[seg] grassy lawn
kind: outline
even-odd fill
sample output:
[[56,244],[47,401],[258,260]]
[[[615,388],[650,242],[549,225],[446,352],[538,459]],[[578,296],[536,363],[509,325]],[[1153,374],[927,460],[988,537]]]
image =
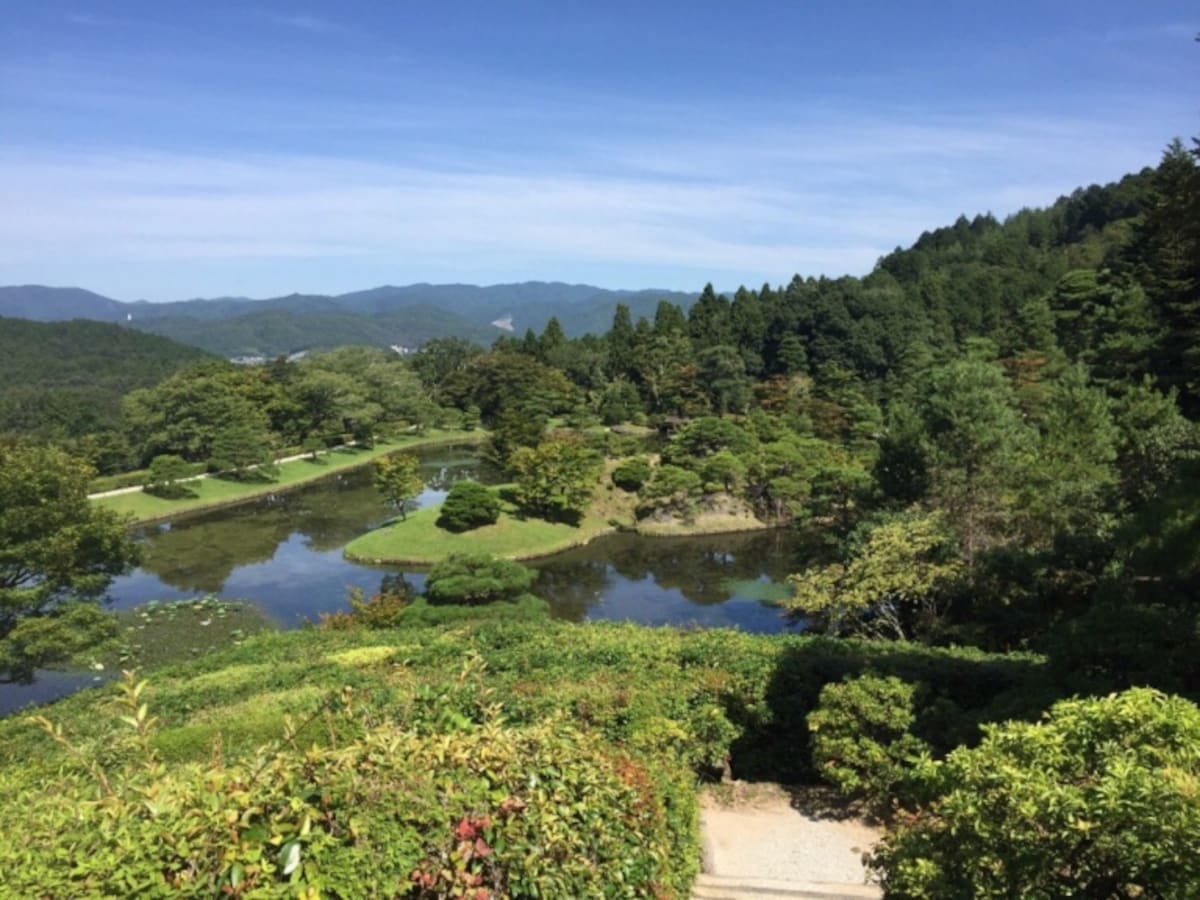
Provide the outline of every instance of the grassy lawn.
[[432,564],[454,553],[487,553],[497,557],[512,559],[531,559],[549,555],[584,544],[597,536],[615,531],[610,520],[631,524],[635,497],[605,484],[598,488],[593,503],[579,524],[575,525],[520,517],[515,507],[505,501],[501,516],[496,523],[456,534],[437,526],[439,507],[423,509],[409,515],[407,521],[396,522],[355,539],[345,549],[346,558],[362,562],[396,564]]
[[404,449],[415,449],[436,444],[478,442],[486,439],[486,432],[431,429],[424,434],[376,444],[373,448],[343,448],[328,452],[314,461],[308,458],[284,463],[279,466],[279,478],[275,481],[235,481],[218,478],[207,478],[187,483],[195,496],[178,499],[164,499],[140,491],[94,499],[94,503],[132,516],[135,523],[160,520],[185,512],[228,505],[273,493],[319,479],[339,470],[362,465],[378,457]]

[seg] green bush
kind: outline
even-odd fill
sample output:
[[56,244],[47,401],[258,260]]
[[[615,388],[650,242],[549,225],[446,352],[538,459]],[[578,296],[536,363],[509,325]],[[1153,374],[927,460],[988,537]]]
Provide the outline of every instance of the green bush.
[[379,592],[367,597],[361,587],[350,587],[348,599],[351,611],[338,610],[328,613],[322,613],[320,617],[320,627],[327,630],[348,630],[359,627],[378,629],[394,627],[399,624],[412,599],[411,587],[402,575],[397,578],[387,576]]
[[624,897],[685,896],[696,870],[696,810],[690,784],[679,770],[631,757],[557,719],[524,728],[445,716],[446,693],[437,705],[442,726],[427,734],[392,721],[362,725],[349,692],[308,721],[335,738],[324,746],[308,743],[304,722],[277,745],[234,763],[222,759],[165,767],[149,747],[154,722],[131,681],[125,685],[128,729],[121,761],[105,766],[79,751],[59,727],[41,719],[43,726],[74,760],[47,783],[32,784],[16,769],[0,775],[6,802],[0,810],[0,873],[8,896],[212,896],[603,897],[622,884]]
[[437,523],[438,526],[454,532],[461,532],[497,522],[502,508],[499,499],[493,491],[484,485],[471,480],[462,480],[453,484],[442,505]]
[[880,871],[888,898],[977,898],[1138,897],[1188,898],[1200,896],[1200,709],[1190,702],[1143,688],[1105,697],[1056,703],[1042,722],[989,725],[979,747],[954,750],[943,763],[925,762],[918,773],[937,798],[913,820],[895,829],[876,852],[871,865]]
[[905,784],[916,761],[930,749],[909,731],[916,720],[914,712],[914,687],[893,676],[882,678],[872,675],[862,676],[828,684],[820,690],[818,707],[807,716],[813,760],[822,777],[848,796],[865,799],[872,808],[883,813],[891,805],[908,799]]
[[612,471],[611,478],[613,484],[625,491],[636,492],[649,480],[652,474],[652,468],[649,461],[643,457],[637,457],[623,462]]
[[154,457],[150,465],[146,482],[142,490],[149,494],[170,499],[194,496],[194,493],[184,481],[192,474],[192,466],[179,456],[167,454]]
[[692,500],[702,492],[702,480],[698,474],[674,465],[664,464],[656,468],[651,479],[644,484],[639,493],[640,500],[637,510],[638,517],[643,517],[661,509],[677,514],[687,515],[692,509]]
[[426,582],[426,595],[431,603],[482,604],[505,600],[513,600],[528,591],[536,578],[536,572],[516,562],[494,558],[486,554],[455,554],[436,564],[431,570]]

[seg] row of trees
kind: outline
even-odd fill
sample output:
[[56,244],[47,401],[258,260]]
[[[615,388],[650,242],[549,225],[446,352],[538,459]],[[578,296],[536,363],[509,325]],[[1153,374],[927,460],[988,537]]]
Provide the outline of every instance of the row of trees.
[[[103,470],[146,466],[157,456],[173,456],[187,463],[203,463],[216,470],[246,471],[269,460],[282,449],[310,452],[350,439],[369,444],[379,434],[401,428],[418,430],[447,420],[447,412],[432,401],[417,375],[393,353],[369,348],[344,348],[292,362],[281,359],[259,368],[212,362],[178,372],[154,387],[130,392],[124,400],[122,430],[95,437],[94,451]],[[450,415],[452,422],[461,423],[461,416]]]

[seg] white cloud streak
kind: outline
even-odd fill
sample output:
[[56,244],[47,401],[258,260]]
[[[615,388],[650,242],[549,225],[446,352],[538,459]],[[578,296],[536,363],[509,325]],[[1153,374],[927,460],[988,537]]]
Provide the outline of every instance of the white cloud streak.
[[[1043,205],[1082,181],[1109,179],[1151,161],[1160,141],[1146,142],[1097,123],[1026,120],[923,119],[911,113],[885,118],[825,114],[801,124],[731,130],[737,137],[692,137],[664,130],[656,139],[580,139],[559,163],[498,153],[482,162],[460,147],[445,146],[440,164],[264,153],[210,155],[127,151],[59,153],[12,148],[0,152],[0,192],[12,214],[0,219],[0,281],[85,281],[97,267],[175,267],[184,282],[190,270],[258,262],[286,269],[319,266],[345,289],[363,287],[359,267],[402,267],[412,280],[501,280],[518,271],[530,278],[605,270],[644,274],[643,284],[693,288],[706,277],[723,284],[785,281],[792,273],[865,273],[882,253],[964,213],[1008,213],[1026,205]],[[180,289],[148,284],[125,288],[125,296],[179,297]],[[204,282],[181,293],[222,293],[238,286]]]
[[341,24],[322,18],[306,14],[276,13],[264,13],[265,19],[275,25],[319,35],[325,35],[342,32],[346,30]]

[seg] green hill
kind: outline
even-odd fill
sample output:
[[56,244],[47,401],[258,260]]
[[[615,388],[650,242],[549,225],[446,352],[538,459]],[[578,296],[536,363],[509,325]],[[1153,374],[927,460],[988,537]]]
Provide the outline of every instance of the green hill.
[[135,388],[151,386],[177,370],[210,357],[206,352],[161,337],[110,324],[85,320],[46,323],[0,317],[0,431],[77,436],[115,427],[119,415],[121,396]]

